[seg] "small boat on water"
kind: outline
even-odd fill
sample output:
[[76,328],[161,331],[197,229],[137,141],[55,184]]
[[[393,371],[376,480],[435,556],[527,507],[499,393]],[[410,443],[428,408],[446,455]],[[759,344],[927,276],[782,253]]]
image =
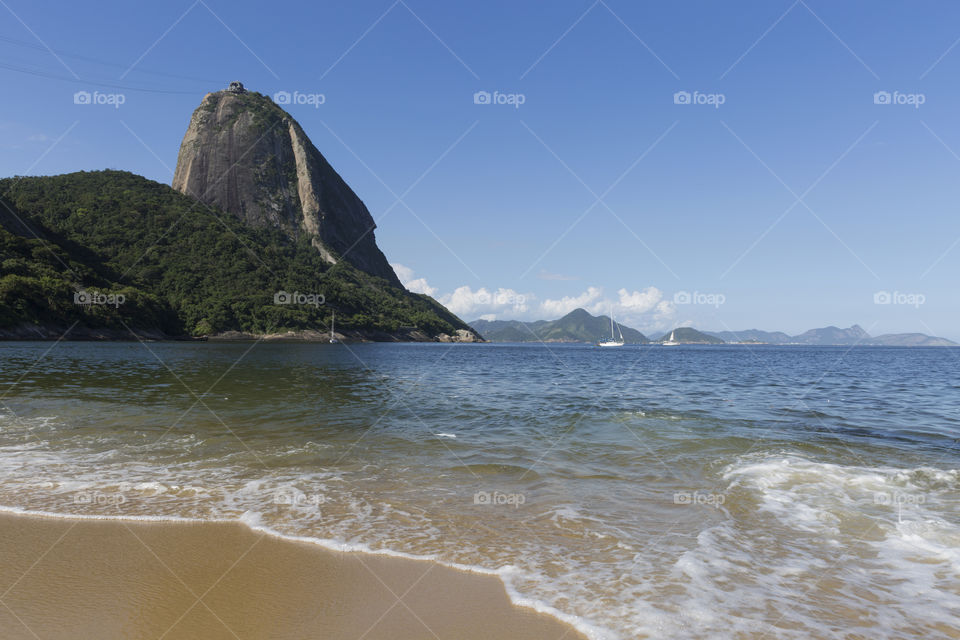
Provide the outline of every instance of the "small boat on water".
[[676,341],[675,336],[675,331],[671,331],[669,338],[665,341],[663,343],[664,346],[676,346],[680,344],[680,342]]
[[610,319],[611,325],[611,336],[609,340],[602,340],[598,342],[598,346],[603,347],[619,347],[624,345],[624,340],[618,324],[616,326],[617,334],[619,335],[619,339],[615,338],[614,329],[615,325],[612,310]]

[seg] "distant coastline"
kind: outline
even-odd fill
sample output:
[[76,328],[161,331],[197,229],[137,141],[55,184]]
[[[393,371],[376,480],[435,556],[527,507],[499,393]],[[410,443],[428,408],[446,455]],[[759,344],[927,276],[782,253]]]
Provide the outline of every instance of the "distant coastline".
[[[329,343],[330,333],[324,329],[313,329],[267,333],[257,333],[238,331],[228,331],[204,336],[170,335],[159,330],[92,328],[83,326],[37,325],[19,325],[11,328],[0,328],[0,341],[54,341],[117,342],[134,341],[232,342],[247,341],[321,343]],[[408,342],[473,343],[484,342],[473,333],[462,329],[450,334],[443,333],[436,336],[431,336],[415,327],[392,332],[372,330],[351,330],[334,333],[337,340],[349,342]]]
[[[682,344],[808,346],[856,346],[943,347],[960,346],[949,339],[918,333],[887,334],[871,337],[859,324],[843,329],[834,326],[812,329],[793,337],[783,332],[773,332],[754,329],[738,331],[706,331],[688,327],[676,327],[653,340],[637,330],[618,323],[627,344],[663,344],[673,333],[675,343]],[[609,316],[594,316],[583,309],[576,309],[556,321],[487,320],[479,319],[468,323],[486,340],[492,342],[593,343],[605,337],[609,331],[610,321]]]

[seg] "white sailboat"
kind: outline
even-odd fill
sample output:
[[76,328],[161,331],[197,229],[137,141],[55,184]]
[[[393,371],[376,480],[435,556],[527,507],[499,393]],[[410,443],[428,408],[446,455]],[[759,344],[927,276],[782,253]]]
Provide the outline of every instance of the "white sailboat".
[[334,330],[335,326],[335,312],[332,312],[332,316],[330,332],[329,343],[334,344],[339,342],[335,336]]
[[619,340],[615,337],[614,330],[614,322],[612,310],[610,319],[611,323],[611,336],[610,340],[601,340],[597,345],[601,347],[619,347],[624,345],[624,340],[618,324],[616,326],[617,332],[619,336]]
[[665,346],[676,346],[680,344],[675,338],[675,331],[672,330],[670,335],[668,339],[662,344]]

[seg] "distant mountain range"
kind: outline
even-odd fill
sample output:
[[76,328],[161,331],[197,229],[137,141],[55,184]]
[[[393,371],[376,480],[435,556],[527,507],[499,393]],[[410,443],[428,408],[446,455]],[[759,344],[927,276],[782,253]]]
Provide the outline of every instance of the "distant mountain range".
[[[807,331],[794,337],[782,332],[769,332],[756,329],[718,332],[700,331],[690,327],[679,327],[673,330],[675,341],[684,344],[718,344],[729,343],[830,346],[834,345],[861,346],[959,346],[954,341],[918,333],[888,334],[872,337],[857,324],[845,329],[831,326]],[[468,324],[490,342],[596,342],[610,336],[610,318],[606,316],[594,316],[583,309],[578,308],[558,320],[526,322],[515,320],[476,320]],[[663,343],[670,337],[670,331],[652,341],[639,331],[618,323],[627,344]]]
[[[545,321],[525,322],[514,320],[505,321],[499,320],[492,321],[478,320],[469,323],[471,327],[491,342],[596,342],[603,338],[610,338],[610,316],[594,316],[583,309],[578,308],[559,319],[554,321]],[[629,344],[646,344],[651,341],[642,333],[618,323],[625,342]]]
[[653,342],[663,343],[667,341],[672,337],[673,341],[683,344],[723,344],[724,340],[705,332],[702,332],[690,327],[679,327],[666,333]]
[[769,332],[755,329],[739,331],[705,332],[726,342],[738,342],[776,344],[822,345],[904,346],[958,346],[955,342],[944,338],[931,336],[919,333],[887,334],[871,337],[860,325],[854,325],[846,329],[833,326],[810,330],[795,336],[790,336],[782,332]]

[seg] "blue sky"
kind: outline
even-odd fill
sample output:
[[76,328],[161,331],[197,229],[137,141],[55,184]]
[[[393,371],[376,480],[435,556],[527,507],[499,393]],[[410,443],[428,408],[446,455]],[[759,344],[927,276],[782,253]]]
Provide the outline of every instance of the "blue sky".
[[[960,87],[960,6],[953,2],[803,1],[640,3],[621,0],[457,3],[421,0],[260,5],[213,0],[154,3],[100,2],[92,4],[5,0],[0,5],[0,69],[5,99],[0,110],[0,176],[118,167],[169,184],[188,119],[204,94],[240,79],[252,90],[323,96],[323,103],[286,105],[325,155],[365,202],[378,222],[377,241],[410,287],[431,292],[464,318],[554,318],[576,306],[606,313],[652,334],[683,323],[714,330],[756,328],[798,333],[814,326],[860,324],[872,334],[916,331],[960,339],[956,277],[960,263]],[[74,104],[76,91],[87,91],[108,104]]]

